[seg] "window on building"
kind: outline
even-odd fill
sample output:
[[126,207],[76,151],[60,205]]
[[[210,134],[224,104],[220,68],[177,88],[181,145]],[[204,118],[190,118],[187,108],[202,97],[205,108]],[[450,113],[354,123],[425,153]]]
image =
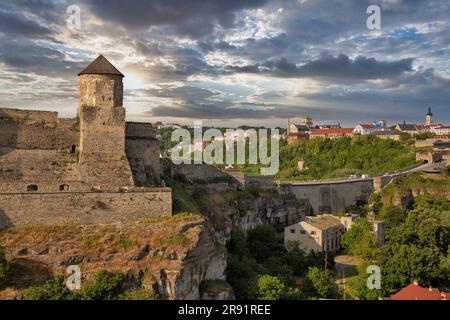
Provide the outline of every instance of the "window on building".
[[62,191],[68,191],[69,189],[69,185],[65,184],[63,184],[59,186],[59,190]]
[[76,152],[76,145],[72,145],[70,149],[70,153],[72,153],[72,154]]
[[30,192],[38,191],[38,186],[36,185],[28,185],[27,187],[27,191]]
[[306,231],[305,230],[301,230],[300,233],[302,234],[306,234]]
[[290,231],[291,233],[295,233],[295,229],[290,229]]
[[311,231],[310,233],[311,235],[315,235],[316,233],[316,231]]

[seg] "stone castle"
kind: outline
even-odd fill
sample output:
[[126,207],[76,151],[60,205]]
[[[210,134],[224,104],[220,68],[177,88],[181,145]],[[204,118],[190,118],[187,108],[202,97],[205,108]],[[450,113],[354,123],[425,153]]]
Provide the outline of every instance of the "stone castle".
[[22,110],[0,108],[0,227],[22,224],[104,223],[155,216],[171,215],[171,188],[162,188],[160,182],[160,154],[159,145],[154,126],[149,123],[126,122],[123,104],[123,74],[118,70],[104,57],[100,56],[79,73],[79,101],[76,118],[58,118],[58,112]]

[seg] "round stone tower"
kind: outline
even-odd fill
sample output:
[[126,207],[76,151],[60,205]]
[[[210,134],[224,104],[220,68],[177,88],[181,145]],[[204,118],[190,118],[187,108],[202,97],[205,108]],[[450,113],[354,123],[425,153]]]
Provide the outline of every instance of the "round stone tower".
[[125,110],[123,106],[123,85],[122,80],[124,75],[113,66],[104,56],[101,55],[79,73],[79,94],[80,98],[77,112],[80,124],[80,159],[79,166],[82,180],[94,186],[104,188],[109,190],[132,185],[131,170],[125,155]]

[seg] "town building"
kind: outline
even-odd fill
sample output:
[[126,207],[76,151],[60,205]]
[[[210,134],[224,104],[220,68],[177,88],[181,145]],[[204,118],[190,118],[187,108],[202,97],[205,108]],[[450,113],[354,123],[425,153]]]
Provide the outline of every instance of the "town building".
[[438,136],[449,136],[450,134],[450,125],[438,125],[440,126],[436,126],[430,129],[430,133],[431,132]]
[[[287,226],[284,230],[284,241],[285,245],[292,243],[296,244],[307,253],[311,251],[318,252],[326,251],[335,252],[341,250],[340,242],[342,234],[350,229],[359,216],[354,214],[348,214],[340,217],[329,214],[314,216],[315,217],[308,216],[302,221],[293,225]],[[379,247],[384,246],[384,223],[380,221],[371,220],[373,231],[377,238]]]
[[322,124],[315,126],[319,129],[334,129],[341,128],[341,127],[340,123],[336,123],[338,124]]
[[[360,217],[356,215],[346,215],[341,217],[337,217],[329,214],[325,214],[314,217],[306,217],[305,220],[285,228],[285,243],[286,245],[291,242],[297,243],[301,248],[307,252],[313,251],[317,252],[326,251],[338,251],[340,248],[340,243],[341,235],[352,227],[353,223]],[[379,246],[384,245],[384,225],[382,221],[371,221],[373,225],[373,230],[377,237]]]
[[335,252],[340,249],[340,240],[341,236],[345,231],[345,229],[339,218],[326,214],[315,217],[306,217],[305,220],[293,225],[291,225],[285,228],[284,239],[285,244],[294,242],[303,250],[308,253],[312,251],[317,252],[328,251]]
[[404,121],[402,124],[398,124],[395,126],[395,130],[405,133],[407,133],[412,136],[413,136],[419,133],[417,126],[414,124],[408,124]]
[[373,132],[374,131],[373,128],[372,124],[357,124],[353,130],[353,132],[354,134],[367,135]]
[[344,137],[353,137],[354,133],[352,128],[336,128],[332,129],[312,129],[309,134],[310,139],[317,138],[332,139],[336,139]]
[[309,140],[309,134],[305,132],[295,132],[297,133],[292,133],[288,135],[287,136],[287,140],[288,144],[290,144],[296,141],[305,141]]
[[356,125],[352,132],[355,134],[366,135],[379,131],[387,130],[388,128],[386,125],[386,121],[384,120],[379,120],[378,122],[374,122],[371,124],[365,123]]
[[376,131],[371,133],[370,135],[383,139],[388,140],[388,139],[398,141],[400,140],[400,132],[396,130],[384,130],[382,131]]
[[421,287],[417,281],[415,281],[391,296],[389,300],[450,300],[450,292],[441,292],[436,288],[431,287],[427,288]]

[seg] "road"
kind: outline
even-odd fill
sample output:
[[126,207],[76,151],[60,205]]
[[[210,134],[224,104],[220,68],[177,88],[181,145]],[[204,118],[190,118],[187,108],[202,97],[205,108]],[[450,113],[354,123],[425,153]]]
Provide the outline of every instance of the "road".
[[408,173],[420,171],[431,167],[435,167],[437,164],[430,164],[426,163],[412,168],[409,168],[395,172],[384,174],[386,175],[373,176],[366,178],[362,178],[350,179],[346,178],[332,179],[319,180],[303,181],[277,181],[278,184],[303,185],[310,185],[331,184],[348,183],[362,181],[369,181],[375,178],[384,176],[389,177],[396,177],[396,176]]

